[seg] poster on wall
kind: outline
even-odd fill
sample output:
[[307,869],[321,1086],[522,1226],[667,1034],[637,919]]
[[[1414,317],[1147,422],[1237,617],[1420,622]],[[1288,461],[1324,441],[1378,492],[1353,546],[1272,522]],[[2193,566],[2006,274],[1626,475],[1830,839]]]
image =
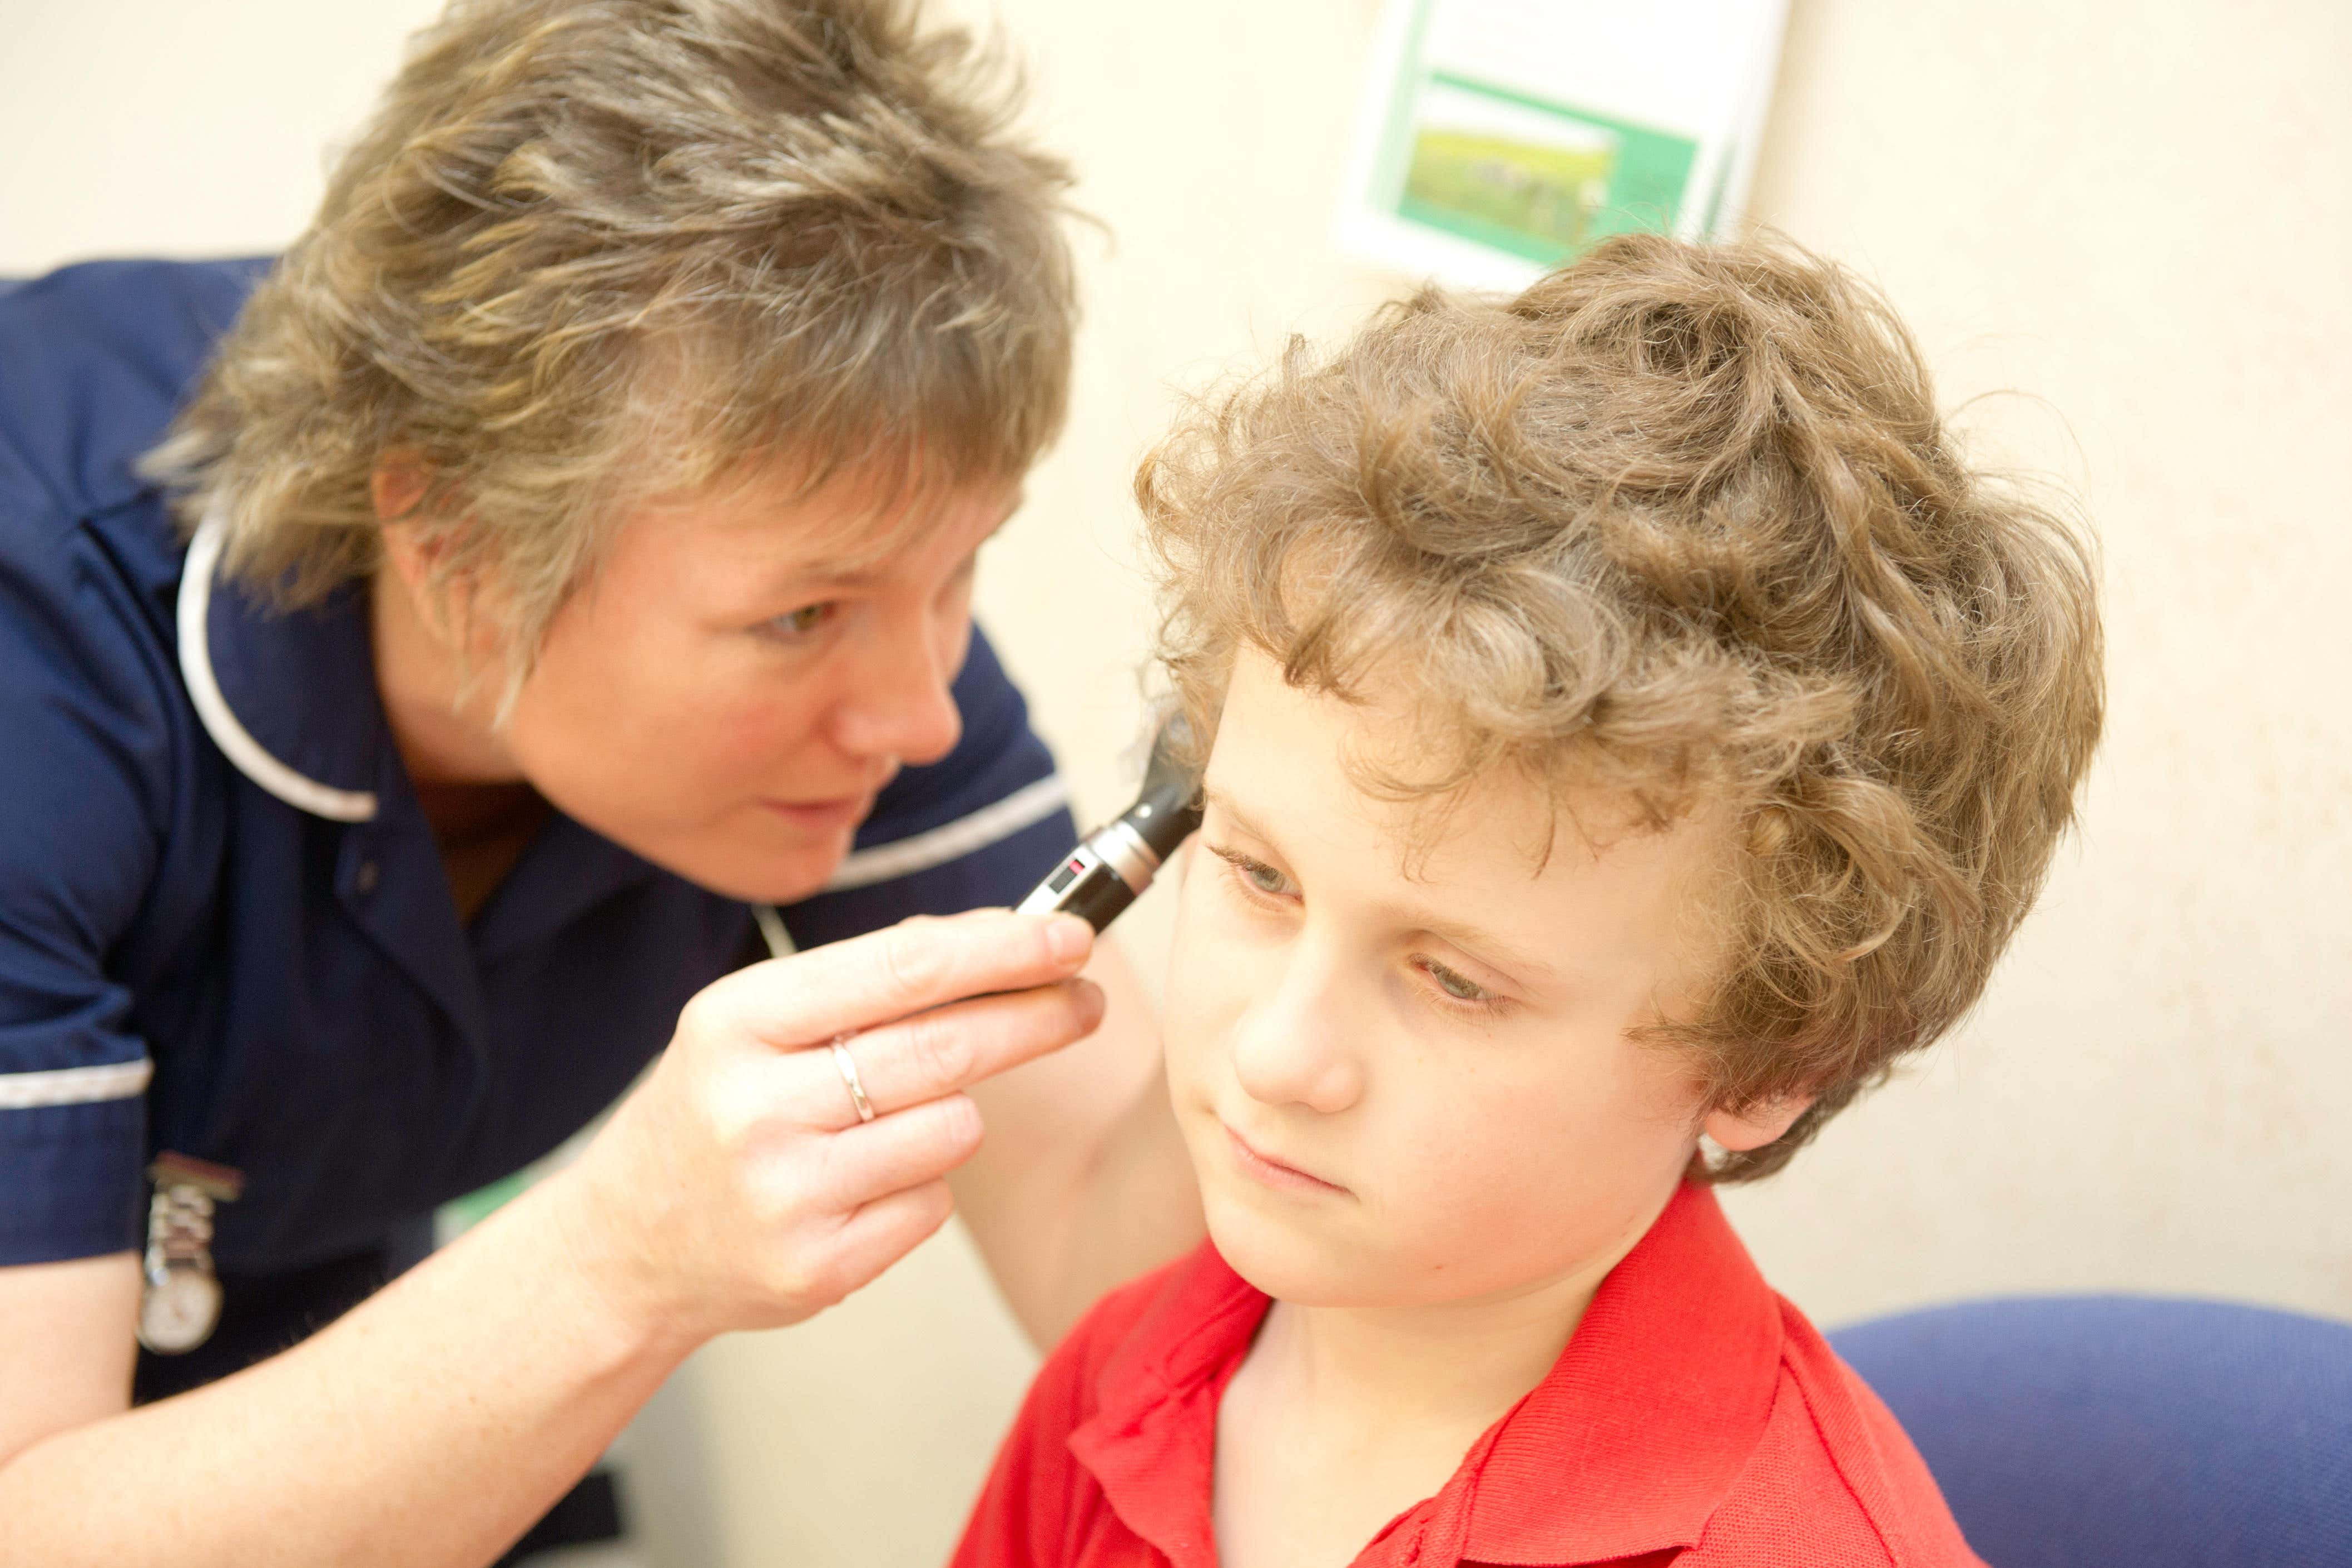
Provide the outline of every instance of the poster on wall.
[[1742,213],[1779,54],[1788,0],[1654,0],[1611,5],[1592,0],[1387,0],[1337,223],[1340,248],[1363,260],[1467,287],[1515,289],[1613,233],[1646,229],[1695,238],[1729,231]]

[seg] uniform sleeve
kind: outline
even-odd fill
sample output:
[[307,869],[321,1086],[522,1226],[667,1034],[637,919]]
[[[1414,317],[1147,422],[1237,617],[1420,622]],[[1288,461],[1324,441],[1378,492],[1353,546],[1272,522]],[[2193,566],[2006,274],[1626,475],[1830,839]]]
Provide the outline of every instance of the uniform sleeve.
[[170,744],[147,650],[131,636],[121,589],[95,546],[73,530],[36,528],[0,483],[0,1267],[119,1252],[138,1244],[145,1135],[143,1091],[153,1068],[131,1022],[131,996],[108,974],[109,958],[132,927],[159,865]]
[[1064,783],[1045,746],[1029,727],[1026,703],[976,627],[970,653],[951,690],[964,727],[956,749],[937,764],[906,769],[886,788],[845,861],[822,892],[781,912],[795,945],[805,948],[882,927],[916,914],[948,915],[976,907],[1017,904],[1049,870],[1076,838]]

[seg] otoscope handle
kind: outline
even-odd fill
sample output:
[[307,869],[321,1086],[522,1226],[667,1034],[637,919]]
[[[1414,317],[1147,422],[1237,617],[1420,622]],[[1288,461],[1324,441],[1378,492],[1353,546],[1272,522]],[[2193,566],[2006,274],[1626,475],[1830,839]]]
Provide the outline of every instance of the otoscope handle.
[[1017,907],[1021,913],[1074,913],[1087,919],[1098,934],[1148,887],[1164,861],[1159,844],[1171,852],[1199,823],[1200,811],[1188,807],[1168,808],[1164,803],[1146,800],[1080,841]]
[[1106,862],[1090,850],[1090,841],[1081,844],[1017,906],[1019,912],[1040,914],[1068,913],[1081,915],[1098,934],[1136,899],[1137,893]]
[[1120,817],[1085,838],[1017,907],[1020,913],[1074,913],[1085,917],[1098,934],[1141,894],[1163,863],[1202,822],[1197,784],[1176,761],[1182,718],[1172,718],[1157,737],[1139,798]]

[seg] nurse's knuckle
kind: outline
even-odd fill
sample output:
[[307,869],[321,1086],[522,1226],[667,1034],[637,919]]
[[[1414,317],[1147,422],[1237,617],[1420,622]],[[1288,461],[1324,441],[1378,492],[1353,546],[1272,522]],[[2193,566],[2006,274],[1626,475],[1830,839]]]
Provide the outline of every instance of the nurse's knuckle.
[[912,1206],[918,1225],[927,1232],[943,1224],[953,1215],[955,1206],[951,1188],[942,1180],[935,1180],[914,1190]]
[[708,988],[697,993],[687,1001],[679,1012],[677,1034],[681,1040],[704,1038],[714,1030],[715,1014],[722,1004],[713,1000],[712,990]]
[[761,1162],[747,1183],[747,1203],[755,1223],[772,1232],[790,1232],[806,1219],[813,1207],[812,1197],[823,1176],[809,1159],[786,1157]]
[[936,1014],[911,1020],[905,1026],[907,1049],[916,1082],[932,1089],[950,1087],[964,1082],[977,1064],[977,1049],[967,1030]]
[[740,1165],[755,1157],[761,1143],[761,1119],[743,1107],[719,1100],[711,1103],[705,1110],[705,1119],[713,1144],[724,1159],[734,1165]]
[[983,1123],[978,1106],[968,1095],[958,1093],[947,1096],[936,1103],[937,1138],[940,1148],[950,1157],[959,1157],[977,1146],[983,1134]]
[[908,1169],[919,1172],[925,1180],[940,1177],[959,1165],[978,1147],[982,1132],[980,1115],[968,1096],[959,1093],[935,1099],[905,1113],[910,1118],[904,1145]]
[[911,924],[903,923],[886,933],[877,955],[887,992],[897,998],[926,994],[944,975],[946,959],[935,934]]
[[709,1072],[698,1082],[694,1092],[700,1118],[714,1144],[724,1153],[740,1157],[751,1155],[759,1145],[772,1116],[763,1087],[751,1073],[739,1068]]
[[761,1287],[774,1299],[795,1303],[824,1304],[832,1300],[826,1291],[835,1267],[829,1260],[812,1256],[806,1249],[796,1248],[779,1252],[765,1270]]

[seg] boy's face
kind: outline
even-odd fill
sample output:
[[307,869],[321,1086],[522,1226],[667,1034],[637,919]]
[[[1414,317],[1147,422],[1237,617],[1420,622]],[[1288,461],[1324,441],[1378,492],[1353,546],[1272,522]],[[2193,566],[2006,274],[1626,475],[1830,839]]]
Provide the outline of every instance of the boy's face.
[[1553,812],[1538,787],[1506,775],[1479,780],[1434,831],[1428,803],[1387,803],[1357,788],[1347,757],[1403,761],[1409,716],[1291,689],[1267,657],[1246,651],[1238,661],[1206,777],[1207,816],[1188,854],[1165,1011],[1170,1083],[1219,1249],[1240,1273],[1276,1298],[1308,1306],[1408,1306],[1507,1296],[1563,1281],[1622,1254],[1665,1202],[1704,1130],[1734,1147],[1769,1140],[1745,1121],[1705,1113],[1696,1076],[1671,1051],[1627,1038],[1638,1025],[1685,1013],[1705,996],[1711,899],[1727,863],[1721,826],[1701,816],[1661,832],[1637,831],[1598,796],[1559,819],[1549,862],[1537,862]]

